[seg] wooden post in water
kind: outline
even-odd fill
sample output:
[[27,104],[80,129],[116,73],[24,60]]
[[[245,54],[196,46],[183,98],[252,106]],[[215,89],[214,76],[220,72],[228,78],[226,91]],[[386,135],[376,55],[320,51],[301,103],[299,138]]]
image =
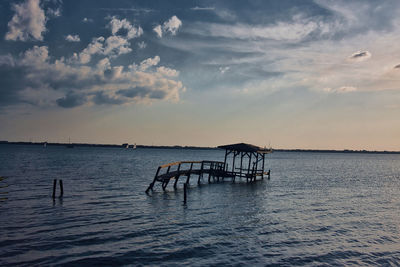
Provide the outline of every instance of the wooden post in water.
[[60,186],[60,197],[63,197],[64,190],[63,189],[63,182],[60,178],[59,182]]
[[[250,151],[249,154],[249,159],[248,166],[247,175],[248,173],[247,177],[249,177],[250,171],[251,161],[252,155]],[[248,182],[248,178],[246,178],[247,183]],[[251,182],[251,177],[250,180]]]
[[244,155],[242,151],[240,155],[241,156],[240,165],[240,172],[239,176],[242,177],[242,173],[243,163],[243,157]]
[[186,204],[187,200],[187,183],[184,183],[184,202],[183,200],[184,204]]
[[200,179],[202,178],[203,174],[203,164],[204,164],[202,160],[201,165],[200,172],[198,178],[198,185],[200,185]]
[[190,166],[189,173],[188,171],[186,183],[189,184],[190,180],[191,173],[193,166],[193,161]]
[[228,152],[228,150],[225,150],[224,164],[226,164]]
[[156,174],[152,183],[151,182],[148,188],[147,188],[145,192],[148,193],[149,190],[152,190],[158,176],[159,172],[161,168],[161,166],[159,166],[157,170]]
[[54,179],[53,184],[53,189],[52,198],[55,199],[56,190],[57,180],[58,179]]
[[175,175],[174,189],[178,188],[177,187],[177,184],[180,176],[179,171],[180,171],[181,163],[178,165],[177,172],[178,173],[176,177]]
[[264,179],[264,172],[265,168],[264,170],[265,166],[265,153],[263,153],[262,156],[262,179]]
[[258,163],[258,152],[256,155],[255,167],[254,174],[254,180],[255,182],[257,177]]

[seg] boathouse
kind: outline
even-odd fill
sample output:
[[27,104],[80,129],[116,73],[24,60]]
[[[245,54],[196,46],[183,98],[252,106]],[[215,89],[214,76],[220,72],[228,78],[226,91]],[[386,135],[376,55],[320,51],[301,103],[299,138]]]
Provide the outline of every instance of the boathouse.
[[225,171],[228,176],[232,177],[233,181],[234,181],[236,177],[242,178],[246,178],[246,181],[255,181],[257,177],[261,177],[263,179],[265,175],[270,176],[270,171],[265,172],[265,155],[271,153],[272,149],[261,148],[250,144],[243,143],[234,144],[220,146],[217,148],[225,149],[225,157],[224,161]]
[[265,164],[266,162],[265,155],[271,153],[272,149],[261,148],[257,146],[244,143],[239,143],[237,144],[225,145],[217,147],[225,150],[225,154],[224,161],[211,161],[207,160],[199,161],[183,161],[175,162],[159,166],[153,180],[147,188],[146,193],[153,189],[155,183],[160,182],[163,190],[165,190],[170,181],[174,179],[174,189],[176,189],[180,178],[186,178],[185,184],[188,185],[190,182],[190,178],[196,175],[198,185],[205,174],[209,181],[207,182],[223,180],[229,177],[234,183],[236,178],[246,178],[246,182],[250,182],[255,181],[259,178],[264,179],[264,175],[270,178],[270,170],[266,171]]

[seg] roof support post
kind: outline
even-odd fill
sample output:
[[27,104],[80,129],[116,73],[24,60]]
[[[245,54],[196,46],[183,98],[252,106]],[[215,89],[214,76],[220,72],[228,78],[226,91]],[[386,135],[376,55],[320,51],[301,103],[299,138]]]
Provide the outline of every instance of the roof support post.
[[265,155],[263,152],[262,157],[262,179],[264,179],[264,175],[265,161]]

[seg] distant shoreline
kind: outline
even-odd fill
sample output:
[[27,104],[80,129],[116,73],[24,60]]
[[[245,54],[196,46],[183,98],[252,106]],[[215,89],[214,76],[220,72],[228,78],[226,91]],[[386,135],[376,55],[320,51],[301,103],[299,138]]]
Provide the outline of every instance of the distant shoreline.
[[[343,150],[305,149],[273,149],[273,151],[280,152],[298,152],[321,153],[358,153],[381,154],[400,154],[400,151],[381,151],[359,150],[349,150],[347,149]],[[145,145],[137,145],[136,148],[157,149],[180,149],[203,150],[215,150],[220,148],[214,147],[209,147],[187,146],[177,146],[179,145],[171,146],[167,146]],[[49,146],[66,146],[70,143],[58,143],[36,142],[25,142],[19,141],[15,142],[5,141],[0,141],[0,145],[39,145],[43,146],[45,143]],[[125,148],[127,144],[123,144],[119,145],[115,144],[101,144],[79,143],[71,143],[75,147],[94,147],[117,148]],[[128,149],[132,149],[132,145],[128,148]]]

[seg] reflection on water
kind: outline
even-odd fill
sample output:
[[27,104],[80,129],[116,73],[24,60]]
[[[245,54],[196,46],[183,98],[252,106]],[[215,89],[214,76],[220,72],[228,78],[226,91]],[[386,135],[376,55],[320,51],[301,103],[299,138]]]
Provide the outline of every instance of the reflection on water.
[[[170,265],[180,264],[201,265],[266,265],[270,264],[291,265],[396,265],[400,260],[400,155],[305,153],[275,153],[269,156],[266,165],[272,169],[271,179],[248,184],[225,182],[208,184],[206,178],[199,187],[194,178],[189,189],[187,205],[183,205],[182,183],[175,192],[170,186],[165,193],[158,185],[150,197],[143,192],[153,178],[158,165],[178,160],[223,160],[224,151],[212,150],[180,150],[92,148],[73,148],[0,145],[0,198],[7,198],[0,201],[0,265],[93,265],[127,265],[131,264]],[[64,197],[51,199],[53,179],[62,179],[64,183]]]

